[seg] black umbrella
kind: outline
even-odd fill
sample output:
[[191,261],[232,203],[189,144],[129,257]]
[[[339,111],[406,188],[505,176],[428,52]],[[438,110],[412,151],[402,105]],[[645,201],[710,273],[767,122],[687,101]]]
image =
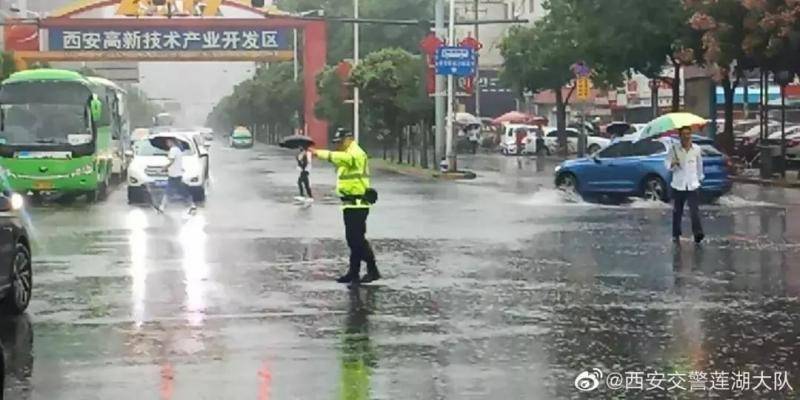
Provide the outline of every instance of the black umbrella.
[[310,137],[302,135],[293,135],[282,138],[279,144],[280,147],[292,149],[303,148],[307,148],[313,146],[315,143]]
[[152,145],[157,148],[162,150],[169,151],[170,147],[167,141],[171,139],[177,142],[178,145],[181,149],[183,151],[190,149],[190,145],[187,141],[182,138],[176,136],[166,135],[158,135],[150,138],[149,140]]

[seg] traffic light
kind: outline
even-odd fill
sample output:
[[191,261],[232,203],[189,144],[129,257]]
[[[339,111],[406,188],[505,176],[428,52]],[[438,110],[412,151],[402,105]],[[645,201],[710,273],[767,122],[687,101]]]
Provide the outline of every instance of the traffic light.
[[263,8],[265,4],[265,1],[263,0],[251,0],[251,6],[255,8]]

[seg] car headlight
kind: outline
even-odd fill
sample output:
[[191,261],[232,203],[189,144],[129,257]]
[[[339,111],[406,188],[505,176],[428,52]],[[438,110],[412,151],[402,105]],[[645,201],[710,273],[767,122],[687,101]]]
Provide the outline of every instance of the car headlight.
[[17,193],[13,193],[10,198],[11,204],[11,208],[14,210],[18,210],[23,208],[24,204],[24,200],[23,196]]
[[91,174],[93,171],[93,164],[88,164],[79,168],[76,172],[79,174]]
[[554,168],[554,172],[557,173],[563,168],[561,167],[563,166],[559,165]]

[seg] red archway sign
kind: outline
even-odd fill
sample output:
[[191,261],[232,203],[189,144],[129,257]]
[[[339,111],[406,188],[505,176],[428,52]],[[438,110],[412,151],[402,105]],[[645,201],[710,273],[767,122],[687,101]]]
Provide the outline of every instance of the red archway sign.
[[431,31],[420,43],[420,47],[426,56],[427,69],[426,78],[426,88],[429,95],[435,93],[435,82],[436,78],[435,71],[435,55],[438,48],[444,45],[444,42],[433,33]]
[[[220,5],[249,12],[250,17],[214,18],[190,17],[171,18],[151,17],[130,17],[98,18],[80,16],[95,9],[114,7],[120,2],[96,0],[79,4],[72,11],[42,19],[35,25],[19,20],[9,20],[3,29],[6,34],[5,50],[13,51],[15,58],[24,62],[47,61],[274,61],[292,60],[293,55],[291,37],[293,28],[302,32],[304,103],[304,117],[308,133],[316,143],[328,144],[327,122],[316,118],[314,107],[319,98],[316,85],[316,75],[324,69],[327,61],[327,25],[326,21],[295,18],[288,16],[265,16],[263,11],[232,0],[221,0]],[[169,45],[174,45],[175,52],[162,51]],[[147,32],[150,40],[138,36]],[[120,37],[122,32],[131,34],[126,36]],[[160,42],[157,47],[150,42]]]
[[[471,36],[469,36],[458,43],[463,47],[472,48],[475,52],[477,58],[480,51],[484,45],[480,41],[476,39]],[[464,88],[467,94],[473,94],[474,90],[474,76],[470,76],[465,78]]]

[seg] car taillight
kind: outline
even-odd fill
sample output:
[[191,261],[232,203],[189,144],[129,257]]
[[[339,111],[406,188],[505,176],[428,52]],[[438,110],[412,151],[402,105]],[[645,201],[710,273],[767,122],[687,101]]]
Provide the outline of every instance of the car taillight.
[[795,147],[799,145],[800,145],[800,140],[796,139],[789,139],[791,140],[787,141],[787,147]]

